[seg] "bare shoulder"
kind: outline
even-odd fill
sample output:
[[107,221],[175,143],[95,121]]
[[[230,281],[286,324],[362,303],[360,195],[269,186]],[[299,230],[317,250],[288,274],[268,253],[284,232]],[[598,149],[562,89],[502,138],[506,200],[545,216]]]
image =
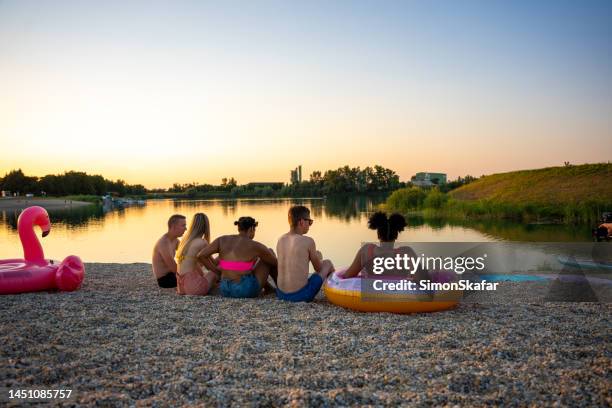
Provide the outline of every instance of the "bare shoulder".
[[169,245],[169,241],[166,236],[167,235],[164,235],[158,239],[155,244],[154,248],[157,252],[158,251],[162,250]]
[[224,235],[220,236],[215,239],[220,245],[227,242],[227,241],[232,239],[233,235]]
[[260,251],[263,250],[268,250],[268,247],[262,243],[258,241],[254,241],[253,239],[252,244],[256,249]]
[[416,254],[414,250],[409,246],[404,246],[397,248],[397,250],[400,253],[409,255],[411,257],[416,257]]
[[315,247],[316,245],[314,239],[308,236],[303,235],[299,237],[302,244],[303,245],[309,247]]
[[161,240],[162,241],[164,246],[169,248],[172,249],[176,249],[178,246],[180,242],[178,239],[179,238],[176,238],[172,240],[168,238],[168,237],[164,235]]
[[290,233],[285,233],[279,237],[278,242],[285,241],[289,239],[290,235]]
[[361,245],[358,250],[357,253],[359,255],[363,257],[364,257],[367,255],[369,247],[369,245]]
[[208,243],[205,239],[201,238],[195,238],[191,243],[189,248],[198,252],[202,249],[208,245]]

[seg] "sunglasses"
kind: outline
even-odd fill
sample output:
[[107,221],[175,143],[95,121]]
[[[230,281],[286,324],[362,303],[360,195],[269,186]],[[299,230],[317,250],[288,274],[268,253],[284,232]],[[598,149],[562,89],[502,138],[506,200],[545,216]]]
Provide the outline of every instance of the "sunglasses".
[[309,226],[313,224],[314,220],[309,218],[302,218],[302,220],[307,221],[309,225]]

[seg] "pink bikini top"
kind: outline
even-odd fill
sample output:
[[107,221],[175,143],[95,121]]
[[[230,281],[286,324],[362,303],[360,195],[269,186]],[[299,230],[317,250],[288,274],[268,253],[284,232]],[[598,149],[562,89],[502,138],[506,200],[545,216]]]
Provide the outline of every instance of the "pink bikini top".
[[255,265],[256,261],[232,261],[224,260],[220,259],[218,264],[219,268],[225,270],[230,271],[234,271],[243,272],[252,270]]

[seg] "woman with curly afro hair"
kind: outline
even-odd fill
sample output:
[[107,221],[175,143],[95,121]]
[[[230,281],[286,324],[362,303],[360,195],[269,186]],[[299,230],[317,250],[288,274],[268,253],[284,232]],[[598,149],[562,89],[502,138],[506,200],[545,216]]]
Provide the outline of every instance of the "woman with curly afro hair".
[[[394,257],[398,254],[406,254],[410,257],[416,257],[415,252],[409,247],[403,247],[395,248],[395,243],[400,232],[402,232],[407,225],[405,218],[400,214],[395,213],[388,216],[382,212],[376,212],[369,218],[368,225],[369,228],[377,231],[377,236],[379,241],[379,245],[371,243],[362,246],[358,251],[352,263],[349,267],[341,276],[347,278],[355,277],[365,270],[367,275],[372,275],[371,269],[374,258],[383,257]],[[413,276],[417,281],[422,279],[427,278],[425,271],[417,271]],[[387,271],[392,274],[394,271]],[[406,273],[406,271],[401,271],[401,273]]]

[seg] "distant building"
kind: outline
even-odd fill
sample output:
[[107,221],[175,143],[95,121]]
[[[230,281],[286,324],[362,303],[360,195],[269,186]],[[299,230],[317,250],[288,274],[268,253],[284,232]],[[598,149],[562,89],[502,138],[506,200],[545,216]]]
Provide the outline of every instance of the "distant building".
[[296,184],[301,183],[302,179],[302,167],[300,164],[296,169],[292,170],[291,171],[291,184]]
[[424,187],[429,187],[437,185],[442,185],[447,183],[447,174],[443,173],[419,172],[414,176],[411,179],[412,184],[417,186]]
[[284,182],[252,182],[247,184],[247,188],[249,188],[249,189],[258,187],[259,188],[265,187],[269,187],[273,190],[279,190],[284,186]]

